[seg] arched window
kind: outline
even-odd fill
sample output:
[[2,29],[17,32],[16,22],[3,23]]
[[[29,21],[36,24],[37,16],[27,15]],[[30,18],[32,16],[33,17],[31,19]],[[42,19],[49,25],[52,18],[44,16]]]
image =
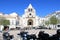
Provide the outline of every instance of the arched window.
[[32,8],[31,11],[32,13]]
[[32,9],[28,9],[29,12],[32,12]]
[[30,12],[30,9],[27,10]]
[[16,21],[16,25],[19,25],[19,21]]

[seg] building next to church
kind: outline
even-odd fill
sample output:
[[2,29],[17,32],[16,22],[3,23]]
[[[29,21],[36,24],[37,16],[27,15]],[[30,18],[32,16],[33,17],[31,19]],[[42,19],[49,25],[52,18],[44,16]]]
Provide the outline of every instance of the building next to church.
[[[36,9],[35,11],[34,6],[33,8],[31,4],[29,4],[29,5],[25,10],[23,15],[21,16],[20,16],[15,12],[14,12],[10,14],[6,14],[0,13],[0,17],[1,16],[10,21],[9,29],[10,28],[14,28],[18,27],[22,28],[27,27],[38,27],[44,25],[44,22],[49,19],[49,17],[53,16],[57,14],[59,15],[60,13],[59,14],[57,13],[49,15],[43,18],[40,17],[36,15]],[[0,26],[1,30],[3,28],[2,25],[0,25],[1,27]],[[60,12],[60,11],[59,10],[59,12]]]

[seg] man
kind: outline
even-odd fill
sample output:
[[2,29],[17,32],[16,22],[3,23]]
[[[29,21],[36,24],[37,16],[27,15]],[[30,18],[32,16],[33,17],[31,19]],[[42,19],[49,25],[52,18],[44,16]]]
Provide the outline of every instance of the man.
[[4,26],[3,33],[3,40],[7,40],[7,39],[9,35],[8,31],[9,29],[9,27],[8,26]]
[[3,40],[12,40],[13,39],[13,35],[11,35],[7,32],[9,32],[9,27],[8,26],[4,26],[3,33]]

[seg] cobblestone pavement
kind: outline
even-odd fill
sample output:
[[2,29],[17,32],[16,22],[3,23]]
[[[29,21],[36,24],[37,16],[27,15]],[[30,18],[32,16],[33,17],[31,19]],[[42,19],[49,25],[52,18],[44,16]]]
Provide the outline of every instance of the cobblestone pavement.
[[[52,30],[44,29],[37,30],[34,29],[30,30],[24,30],[28,32],[28,34],[36,34],[36,37],[38,35],[39,31],[45,31],[45,33],[49,33],[47,34],[52,35],[56,33],[56,30]],[[21,37],[20,37],[16,34],[20,33],[21,30],[12,30],[8,33],[10,33],[10,35],[14,35],[14,40],[22,40]],[[3,40],[3,37],[1,32],[0,35],[0,40]]]

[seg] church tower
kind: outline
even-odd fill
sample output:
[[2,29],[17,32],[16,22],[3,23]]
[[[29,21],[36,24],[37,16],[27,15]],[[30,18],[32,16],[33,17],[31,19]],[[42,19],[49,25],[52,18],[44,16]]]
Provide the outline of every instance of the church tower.
[[35,10],[30,3],[27,9],[25,9],[25,13],[26,17],[35,17],[36,13],[35,15]]

